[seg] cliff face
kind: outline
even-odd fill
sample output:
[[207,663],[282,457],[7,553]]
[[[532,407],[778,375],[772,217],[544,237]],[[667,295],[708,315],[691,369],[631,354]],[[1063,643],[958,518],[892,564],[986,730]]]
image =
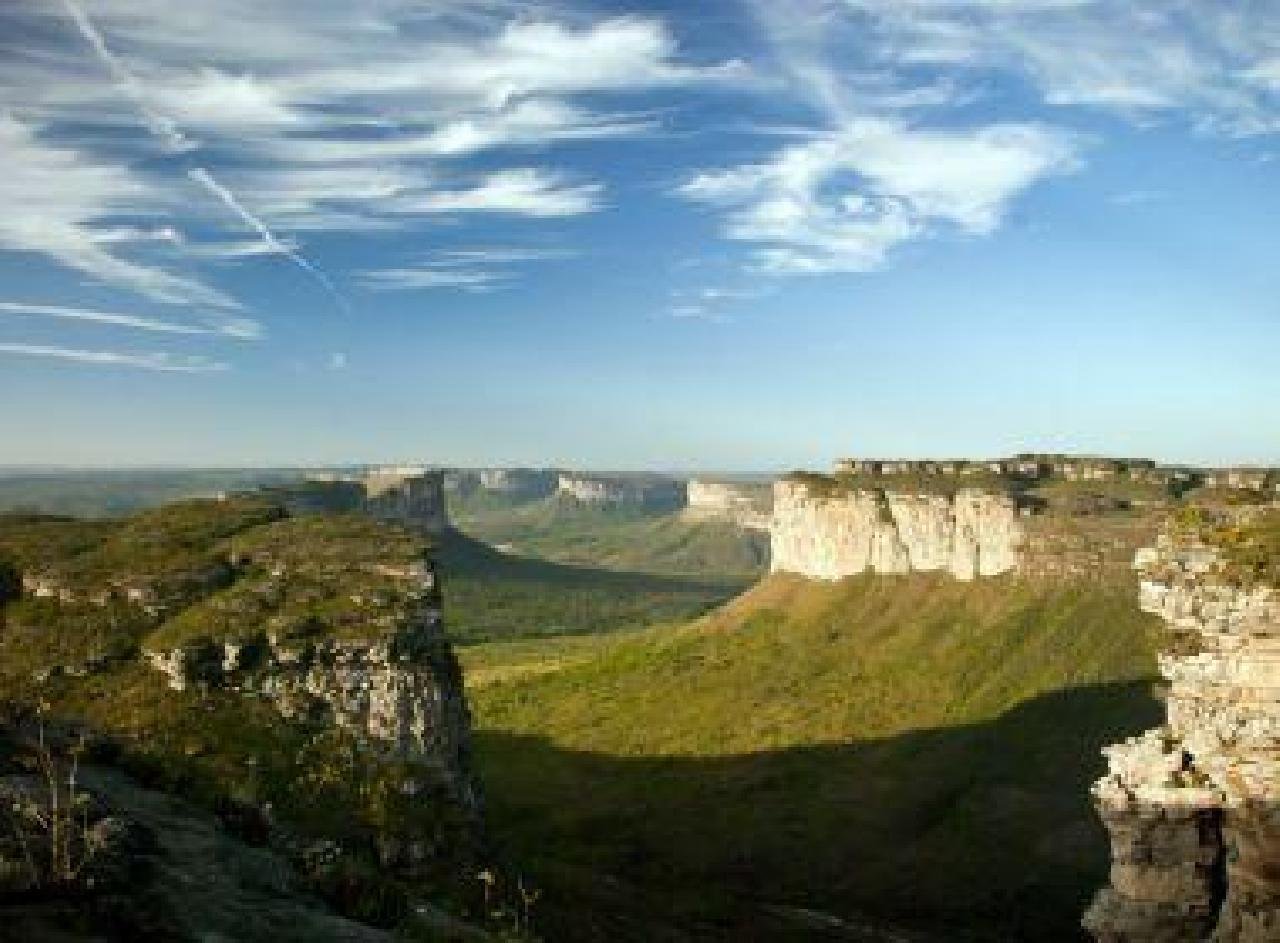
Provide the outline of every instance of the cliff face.
[[444,489],[444,474],[439,471],[424,471],[389,469],[371,472],[363,479],[366,512],[375,517],[419,528],[431,534],[441,534],[448,526]]
[[560,474],[557,483],[557,493],[583,504],[644,507],[654,509],[673,509],[685,503],[684,486],[679,482],[663,478],[612,478],[567,474]]
[[[424,539],[416,532],[354,516],[307,515],[251,530],[232,538],[223,548],[236,576],[222,591],[198,600],[150,633],[142,642],[143,655],[175,691],[206,687],[266,701],[288,722],[315,734],[339,731],[352,737],[373,773],[394,775],[404,796],[428,789],[477,822],[480,802],[470,767],[470,724],[460,669],[442,624],[440,596]],[[403,845],[387,855],[388,862],[415,864],[421,859],[411,835],[400,835]]]
[[767,486],[712,482],[690,479],[686,486],[687,503],[682,515],[689,521],[726,521],[748,529],[768,531],[770,524],[770,495]]
[[165,674],[172,689],[183,690],[198,682],[268,699],[286,720],[335,726],[352,734],[368,749],[386,759],[429,766],[465,806],[478,809],[478,797],[469,772],[469,721],[460,669],[442,629],[439,608],[434,603],[421,609],[393,636],[375,640],[285,638],[272,634],[265,638],[215,641],[201,638],[171,649],[150,649],[145,653],[153,667]]
[[962,581],[1005,572],[1016,568],[1023,534],[1016,506],[1007,495],[963,488],[953,495],[889,493],[864,490],[826,493],[803,481],[781,480],[774,485],[774,507],[770,531],[773,570],[832,580],[867,571],[882,573],[904,573],[912,571],[945,571]]
[[1108,772],[1093,787],[1094,802],[1112,838],[1111,884],[1098,893],[1082,923],[1100,942],[1217,940],[1221,943],[1263,943],[1280,939],[1280,592],[1269,586],[1234,585],[1223,577],[1222,552],[1205,544],[1180,544],[1163,537],[1157,547],[1140,552],[1134,563],[1143,572],[1140,594],[1142,608],[1163,617],[1171,634],[1171,647],[1159,658],[1159,668],[1168,685],[1166,725],[1106,749]]

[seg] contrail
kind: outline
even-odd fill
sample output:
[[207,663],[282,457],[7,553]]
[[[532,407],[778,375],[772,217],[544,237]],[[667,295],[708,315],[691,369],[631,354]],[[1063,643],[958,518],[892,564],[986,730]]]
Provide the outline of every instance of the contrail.
[[188,176],[218,198],[221,202],[259,235],[263,242],[272,252],[285,256],[317,282],[346,313],[351,313],[350,307],[329,277],[320,269],[294,249],[278,240],[267,226],[257,217],[246,209],[229,189],[220,183],[203,167],[194,167],[188,171]]
[[[165,148],[174,153],[189,151],[198,145],[181,131],[173,121],[148,105],[143,85],[111,51],[101,33],[75,0],[61,0],[65,10],[118,85],[134,102],[148,130],[161,141]],[[187,176],[214,196],[255,232],[274,253],[285,256],[322,288],[346,314],[352,313],[349,304],[326,274],[297,251],[278,239],[264,222],[245,207],[230,189],[222,184],[205,168],[197,166],[188,170]]]

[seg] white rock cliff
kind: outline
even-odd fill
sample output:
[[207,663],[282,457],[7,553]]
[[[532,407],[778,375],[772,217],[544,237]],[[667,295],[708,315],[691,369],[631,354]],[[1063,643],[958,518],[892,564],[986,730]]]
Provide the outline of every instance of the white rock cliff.
[[826,489],[803,480],[785,479],[775,482],[773,515],[770,529],[772,569],[829,581],[864,572],[899,574],[915,571],[944,571],[961,580],[996,575],[1017,568],[1023,534],[1016,503],[1006,494],[963,488],[953,495]]
[[1218,576],[1218,553],[1212,547],[1179,545],[1164,537],[1158,547],[1140,552],[1134,563],[1143,573],[1140,594],[1142,608],[1163,618],[1174,643],[1159,659],[1159,669],[1167,684],[1165,725],[1107,749],[1108,771],[1093,787],[1094,801],[1112,839],[1111,883],[1098,893],[1082,923],[1101,943],[1215,941],[1219,943],[1272,943],[1280,939],[1280,593],[1266,586],[1247,588],[1232,585]]

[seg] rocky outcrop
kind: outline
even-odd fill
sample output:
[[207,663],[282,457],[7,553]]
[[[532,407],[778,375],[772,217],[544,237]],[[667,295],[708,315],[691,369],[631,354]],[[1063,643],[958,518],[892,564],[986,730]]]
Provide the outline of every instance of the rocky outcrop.
[[479,476],[480,487],[486,491],[520,499],[531,500],[547,497],[555,491],[558,477],[554,471],[528,468],[493,468],[480,471]]
[[292,513],[361,512],[377,519],[396,523],[430,534],[441,534],[448,526],[444,472],[415,466],[390,466],[373,469],[361,475],[312,474],[300,485],[264,489],[262,493],[277,499]]
[[1142,571],[1141,608],[1164,619],[1172,642],[1159,659],[1159,669],[1167,684],[1165,725],[1107,749],[1108,771],[1093,787],[1094,801],[1112,840],[1111,879],[1084,916],[1083,925],[1102,943],[1141,941],[1251,943],[1280,940],[1280,592],[1266,585],[1238,585],[1224,577],[1222,553],[1214,547],[1162,537],[1157,547],[1139,552],[1134,564]]
[[[470,724],[461,672],[443,628],[433,572],[425,565],[409,576],[423,583],[420,606],[399,618],[393,628],[370,624],[365,639],[299,632],[284,635],[269,633],[231,639],[196,638],[173,648],[146,647],[145,654],[152,667],[164,674],[172,690],[184,690],[196,684],[224,688],[267,699],[287,720],[319,726],[333,726],[351,733],[374,755],[431,769],[466,807],[478,808],[478,798],[469,767]],[[401,580],[407,575],[399,572],[384,575]]]
[[444,472],[409,468],[386,468],[372,471],[364,476],[365,510],[374,517],[415,527],[432,534],[442,534],[448,525],[444,489]]
[[846,490],[800,480],[784,479],[775,483],[773,515],[770,528],[772,569],[830,581],[863,572],[900,574],[915,571],[942,571],[962,580],[1008,572],[1016,567],[1023,533],[1016,504],[1008,495],[965,488],[953,493],[899,493],[870,490]]
[[605,506],[629,506],[663,510],[672,510],[685,504],[684,484],[672,479],[652,477],[606,477],[569,474],[560,474],[557,483],[557,494],[582,504]]
[[770,524],[771,493],[767,485],[743,484],[690,479],[686,485],[686,505],[682,516],[689,521],[723,521],[748,529],[768,531]]

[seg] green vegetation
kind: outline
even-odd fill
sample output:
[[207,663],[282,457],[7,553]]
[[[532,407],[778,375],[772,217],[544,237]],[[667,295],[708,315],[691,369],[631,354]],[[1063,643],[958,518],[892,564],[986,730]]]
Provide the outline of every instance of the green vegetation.
[[[335,841],[334,861],[308,872],[312,885],[347,915],[390,926],[408,915],[410,899],[445,897],[471,885],[469,864],[476,852],[470,815],[438,775],[371,752],[321,717],[285,719],[271,702],[216,685],[175,692],[141,657],[141,649],[176,647],[228,637],[240,639],[270,634],[367,638],[397,631],[416,620],[429,593],[426,540],[389,525],[346,514],[289,518],[272,502],[244,497],[183,502],[122,519],[89,524],[27,515],[0,517],[0,549],[41,577],[43,594],[10,601],[0,612],[0,701],[22,706],[47,705],[60,725],[84,726],[109,743],[115,763],[146,783],[196,801],[266,834],[268,817],[303,847],[316,840]],[[429,853],[410,869],[389,867],[388,843],[418,841]]]
[[494,546],[553,562],[624,571],[700,577],[756,577],[767,567],[768,537],[762,533],[747,531],[726,523],[685,521],[677,514],[656,513],[633,507],[585,507],[572,501],[554,497],[540,501],[507,507],[482,514],[456,514],[455,523],[464,532]]
[[1280,589],[1280,510],[1273,508],[1265,510],[1238,506],[1211,508],[1200,505],[1191,505],[1180,509],[1172,518],[1175,535],[1212,545],[1222,552],[1221,576],[1234,584],[1247,587],[1264,586]]
[[746,588],[750,581],[744,577],[682,577],[645,573],[629,573],[562,564],[499,551],[453,530],[442,537],[436,555],[442,579],[445,623],[452,638],[462,643],[545,636],[620,632],[660,622],[681,621],[698,616]]
[[[1074,939],[1082,903],[1104,874],[1107,842],[1088,804],[1087,782],[1101,770],[1100,746],[1152,722],[1153,620],[1137,611],[1130,583],[1055,583],[999,578],[963,585],[940,576],[859,577],[828,585],[775,576],[697,624],[602,640],[549,640],[541,663],[531,643],[479,646],[464,652],[493,829],[548,888],[544,932],[558,940],[592,939],[582,928],[607,926],[612,939],[640,939],[664,921],[730,936],[761,924],[763,905],[778,904],[946,929],[946,939]],[[604,887],[630,887],[625,904],[597,892]],[[627,930],[626,907],[641,908]]]
[[802,484],[814,497],[829,498],[858,491],[952,495],[961,489],[975,489],[1010,492],[1022,487],[1017,480],[987,472],[982,472],[963,475],[938,475],[921,473],[884,475],[844,474],[828,475],[803,471],[793,471],[784,476],[784,480]]

